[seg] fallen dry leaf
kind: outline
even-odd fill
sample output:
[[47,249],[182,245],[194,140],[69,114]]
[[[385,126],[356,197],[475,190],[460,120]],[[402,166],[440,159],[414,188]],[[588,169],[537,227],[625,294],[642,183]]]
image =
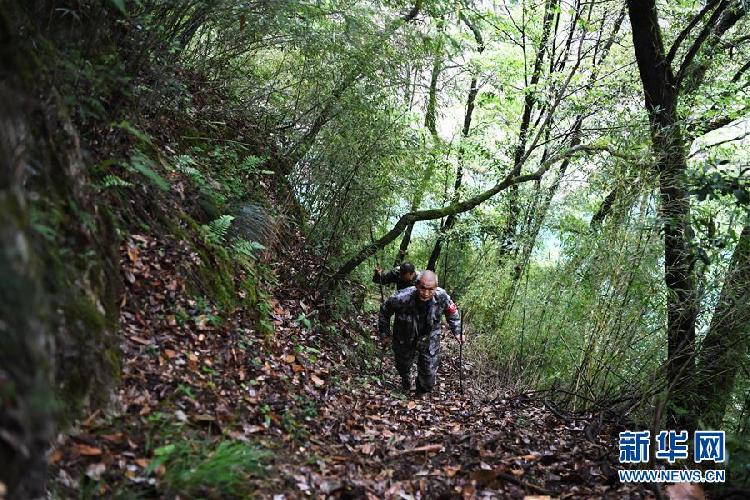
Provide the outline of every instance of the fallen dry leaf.
[[119,432],[117,433],[105,434],[101,435],[102,439],[115,444],[120,443],[124,441],[124,434]]
[[415,453],[422,452],[440,452],[443,448],[443,444],[429,444],[431,445],[426,445],[406,450],[401,451],[399,454]]
[[443,466],[443,468],[447,477],[453,477],[461,470],[461,466],[454,466],[447,465]]
[[129,244],[127,246],[127,252],[128,256],[132,263],[136,263],[138,259],[139,253],[139,251],[137,247],[133,245]]
[[97,456],[102,455],[102,450],[96,447],[80,443],[76,443],[74,446],[75,450],[82,456]]
[[666,489],[667,498],[670,500],[705,500],[705,494],[703,490],[699,485],[688,483],[678,483],[668,486]]
[[53,465],[60,461],[63,458],[64,454],[61,449],[56,449],[51,452],[47,458],[47,461],[49,465]]
[[542,455],[532,454],[527,454],[525,455],[521,455],[515,456],[505,459],[503,459],[503,461],[508,462],[519,460],[531,461],[535,461],[540,459]]

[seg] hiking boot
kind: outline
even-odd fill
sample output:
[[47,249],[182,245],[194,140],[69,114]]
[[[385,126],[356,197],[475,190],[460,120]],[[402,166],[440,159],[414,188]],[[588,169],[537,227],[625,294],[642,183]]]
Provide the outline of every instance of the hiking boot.
[[401,388],[405,393],[409,393],[411,390],[411,382],[407,379],[402,379],[401,382]]
[[418,396],[422,396],[432,391],[425,389],[423,388],[420,383],[418,378],[417,377],[416,384],[416,395]]

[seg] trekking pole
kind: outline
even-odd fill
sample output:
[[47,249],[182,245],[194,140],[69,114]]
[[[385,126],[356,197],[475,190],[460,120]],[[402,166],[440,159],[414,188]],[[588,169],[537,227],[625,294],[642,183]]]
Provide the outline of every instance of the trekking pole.
[[[379,260],[377,256],[377,252],[375,252],[374,257],[375,258],[377,267],[381,271],[378,273],[379,281],[380,301],[380,305],[382,308],[384,301],[384,297],[382,277],[382,270],[380,266]],[[381,381],[381,385],[385,386],[384,359],[386,348],[385,346],[381,346],[379,365],[379,369]],[[370,236],[372,244],[374,245],[374,238],[372,230],[372,227],[370,227]]]
[[463,335],[464,329],[464,322],[466,319],[467,315],[466,311],[462,311],[460,319],[460,326],[459,349],[459,370],[460,392],[463,396],[464,392],[464,388],[463,379],[464,379],[463,372],[463,363],[462,359],[463,349],[463,344],[465,340]]
[[459,370],[460,390],[460,394],[464,395],[463,378],[463,365],[462,361],[463,341],[464,341],[463,336],[465,314],[462,314],[461,319],[460,327],[459,348]]
[[[380,364],[380,371],[381,385],[385,386],[384,361],[385,354],[386,352],[386,348],[384,344],[381,347],[379,366]],[[381,299],[380,305],[383,306],[384,300],[384,296],[382,278],[382,271],[379,275],[379,284]]]

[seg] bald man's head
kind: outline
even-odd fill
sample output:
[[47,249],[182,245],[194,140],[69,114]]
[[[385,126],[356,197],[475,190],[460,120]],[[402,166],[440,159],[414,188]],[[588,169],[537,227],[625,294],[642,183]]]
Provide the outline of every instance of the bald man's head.
[[430,270],[425,270],[420,273],[419,278],[419,282],[434,282],[437,286],[438,282],[438,278],[436,274],[432,271]]
[[420,273],[418,281],[416,285],[419,300],[424,302],[430,300],[435,294],[438,284],[438,276],[432,271],[426,270]]

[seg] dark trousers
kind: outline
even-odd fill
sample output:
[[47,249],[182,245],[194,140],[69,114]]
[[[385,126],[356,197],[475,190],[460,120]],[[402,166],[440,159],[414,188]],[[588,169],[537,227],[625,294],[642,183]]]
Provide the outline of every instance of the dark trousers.
[[415,358],[417,358],[417,390],[421,392],[428,392],[432,390],[435,384],[437,368],[439,364],[441,330],[434,330],[430,334],[419,337],[413,336],[393,336],[393,348],[396,367],[405,387],[411,387],[410,371]]

